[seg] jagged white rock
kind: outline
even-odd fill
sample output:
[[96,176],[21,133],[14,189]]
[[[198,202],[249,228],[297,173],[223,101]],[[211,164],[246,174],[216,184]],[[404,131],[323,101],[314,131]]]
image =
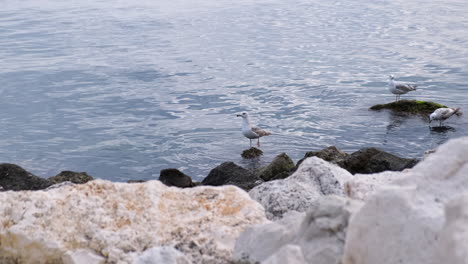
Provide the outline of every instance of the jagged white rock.
[[440,233],[436,246],[436,256],[430,264],[448,263],[455,264],[466,264],[468,260],[468,193],[465,193],[447,204],[445,210],[445,214],[446,220],[443,228]]
[[264,264],[307,264],[306,260],[305,260],[300,247],[296,245],[289,244],[282,247],[274,254],[261,263]]
[[342,257],[348,221],[351,215],[360,208],[362,202],[353,200],[333,195],[328,196],[323,196],[312,202],[308,210],[307,214],[292,211],[276,222],[253,226],[243,232],[236,243],[234,254],[235,259],[240,260],[247,260],[253,262],[269,263],[309,263],[322,264],[339,263]]
[[256,187],[249,191],[250,196],[262,204],[265,208],[268,219],[277,219],[282,217],[286,212],[293,211],[303,212],[307,210],[315,200],[324,195],[338,195],[345,196],[344,189],[344,183],[352,179],[353,176],[347,171],[335,165],[316,157],[310,157],[303,161],[296,172],[288,178],[266,182]]
[[[366,198],[366,202],[362,209],[353,216],[347,231],[345,251],[343,264],[371,264],[378,263],[382,264],[405,263],[433,263],[438,248],[447,246],[438,243],[445,220],[444,205],[461,193],[468,191],[468,137],[452,140],[441,146],[432,154],[409,171],[407,177],[395,180],[391,185],[381,188]],[[441,263],[456,263],[444,259]]]
[[154,247],[145,251],[135,260],[133,264],[162,264],[160,263],[169,264],[190,264],[190,261],[179,251],[172,247],[166,246],[161,247]]
[[6,262],[13,259],[25,263],[37,263],[38,259],[46,263],[77,263],[84,258],[94,263],[101,263],[102,258],[108,263],[131,263],[148,248],[160,246],[174,246],[182,252],[191,263],[224,263],[231,259],[236,237],[247,227],[253,224],[267,222],[263,208],[242,190],[234,186],[212,187],[199,187],[187,189],[168,187],[157,181],[130,184],[96,180],[80,185],[66,186],[45,191],[0,192],[0,260]]

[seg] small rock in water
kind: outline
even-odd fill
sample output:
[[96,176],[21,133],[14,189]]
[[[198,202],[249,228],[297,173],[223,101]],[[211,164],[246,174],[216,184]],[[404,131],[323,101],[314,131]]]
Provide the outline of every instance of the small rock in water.
[[171,168],[167,169],[164,169],[160,171],[160,175],[159,180],[163,183],[168,186],[174,186],[182,188],[193,187],[194,185],[192,181],[191,177],[181,172],[177,169]]
[[263,155],[263,151],[254,147],[250,147],[252,148],[243,151],[241,155],[243,159],[251,159],[256,158]]

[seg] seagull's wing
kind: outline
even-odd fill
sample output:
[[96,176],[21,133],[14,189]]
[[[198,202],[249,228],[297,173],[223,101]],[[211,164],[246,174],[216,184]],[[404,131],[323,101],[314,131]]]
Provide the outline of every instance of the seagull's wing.
[[263,136],[267,136],[271,134],[271,132],[261,129],[260,128],[256,126],[252,126],[251,128],[253,132],[254,132],[261,137]]
[[416,90],[417,85],[403,84],[396,84],[396,89],[406,92],[407,92],[411,91]]
[[448,118],[452,115],[453,115],[455,111],[449,108],[439,108],[434,112],[437,119],[441,119],[444,120]]

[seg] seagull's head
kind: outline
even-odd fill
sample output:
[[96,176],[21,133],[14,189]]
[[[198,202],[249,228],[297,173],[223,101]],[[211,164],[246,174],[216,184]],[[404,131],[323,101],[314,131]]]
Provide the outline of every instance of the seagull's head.
[[244,112],[242,114],[238,114],[236,115],[237,117],[248,118],[248,113]]
[[389,75],[389,79],[392,80],[394,79],[394,75]]
[[433,113],[429,115],[429,125],[434,119],[435,114]]

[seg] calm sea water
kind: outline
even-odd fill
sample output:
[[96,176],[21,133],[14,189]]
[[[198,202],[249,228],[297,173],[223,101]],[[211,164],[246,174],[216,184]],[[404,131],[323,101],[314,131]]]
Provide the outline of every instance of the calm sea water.
[[86,171],[96,177],[119,181],[157,178],[161,169],[175,166],[200,181],[216,165],[229,160],[248,166],[239,155],[250,144],[240,133],[241,120],[236,114],[247,110],[257,124],[276,133],[263,139],[264,163],[284,151],[296,161],[306,152],[333,145],[347,151],[373,146],[407,157],[420,157],[425,150],[434,148],[451,138],[467,135],[468,123],[466,116],[449,120],[445,130],[430,130],[425,119],[367,110],[373,104],[390,102],[394,98],[387,90],[387,75],[394,74],[397,80],[418,83],[420,90],[403,96],[407,99],[420,99],[468,109],[468,6],[465,0],[434,1],[412,0],[366,0],[334,1],[279,0],[103,1],[0,1],[0,161],[15,163],[40,176],[52,176],[62,170]]

